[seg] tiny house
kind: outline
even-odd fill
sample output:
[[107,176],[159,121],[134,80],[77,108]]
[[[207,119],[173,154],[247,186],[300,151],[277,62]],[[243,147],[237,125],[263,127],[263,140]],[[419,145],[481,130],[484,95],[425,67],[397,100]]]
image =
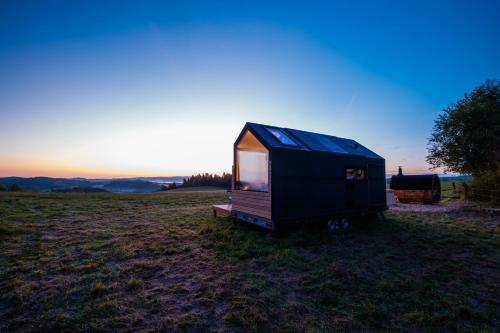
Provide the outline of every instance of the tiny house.
[[427,204],[433,204],[439,202],[441,197],[441,188],[439,176],[437,174],[417,175],[403,175],[401,166],[397,175],[392,176],[390,183],[390,189],[394,191],[395,195],[399,202],[404,203],[417,202]]
[[293,129],[250,123],[246,123],[234,144],[234,156],[232,194],[232,215],[235,219],[250,222],[272,230],[281,225],[297,220],[326,219],[334,219],[379,213],[387,209],[385,182],[385,160],[381,157],[354,140]]

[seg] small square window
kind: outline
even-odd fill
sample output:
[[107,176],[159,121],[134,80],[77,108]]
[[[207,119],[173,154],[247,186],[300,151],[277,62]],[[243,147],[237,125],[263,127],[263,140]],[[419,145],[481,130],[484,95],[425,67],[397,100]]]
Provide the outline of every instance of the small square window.
[[346,169],[346,176],[345,174],[346,180],[364,180],[365,178],[365,170],[362,168],[350,168]]
[[282,144],[292,146],[298,146],[298,144],[294,141],[281,130],[282,129],[266,127],[266,130],[272,134],[275,138],[279,140]]

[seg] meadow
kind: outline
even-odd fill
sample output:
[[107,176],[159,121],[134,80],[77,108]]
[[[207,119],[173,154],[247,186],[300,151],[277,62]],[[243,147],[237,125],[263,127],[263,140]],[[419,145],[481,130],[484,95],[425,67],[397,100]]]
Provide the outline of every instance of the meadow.
[[226,200],[225,191],[169,191],[149,194],[77,193],[0,193],[0,332],[19,331],[144,331],[292,332],[369,331],[497,331],[500,325],[500,218],[469,207],[446,213],[386,212],[386,222],[375,220],[354,222],[347,233],[332,234],[322,225],[301,224],[270,239],[253,227],[234,225],[228,217],[213,218],[210,205]]

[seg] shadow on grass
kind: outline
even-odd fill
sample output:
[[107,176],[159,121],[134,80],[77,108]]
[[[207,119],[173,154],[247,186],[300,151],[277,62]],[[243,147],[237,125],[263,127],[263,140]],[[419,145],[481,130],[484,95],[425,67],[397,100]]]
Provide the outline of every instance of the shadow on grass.
[[[487,329],[493,327],[499,315],[496,304],[499,294],[496,282],[499,277],[499,244],[498,229],[484,224],[484,217],[457,212],[452,214],[419,214],[390,212],[385,223],[376,219],[353,222],[347,232],[339,234],[330,233],[324,224],[298,224],[270,239],[264,237],[264,232],[248,226],[234,227],[229,219],[221,218],[203,226],[200,231],[221,256],[241,265],[240,272],[254,272],[253,276],[242,273],[236,288],[240,290],[253,290],[250,286],[263,283],[272,286],[265,290],[257,288],[252,297],[265,298],[264,304],[253,301],[247,303],[247,309],[238,300],[237,312],[229,316],[243,327],[251,327],[256,331],[269,328],[267,320],[246,320],[249,311],[281,323],[294,322],[295,328],[338,329],[370,330],[397,329],[433,329],[437,327],[447,330]],[[309,328],[304,321],[293,318],[294,311],[273,311],[268,309],[284,309],[298,307],[303,311],[314,308],[316,312],[311,314],[318,321]],[[297,302],[290,302],[290,294]]]
[[331,234],[324,224],[299,224],[269,239],[263,231],[245,226],[235,227],[228,218],[211,218],[210,205],[222,201],[226,192],[135,194],[134,195],[25,193],[0,195],[0,228],[4,227],[0,242],[0,331],[30,331],[33,327],[48,331],[121,331],[125,330],[176,331],[368,331],[493,331],[498,325],[500,297],[498,287],[500,254],[498,218],[467,211],[433,214],[388,212],[386,223],[376,220],[353,222],[348,233]]

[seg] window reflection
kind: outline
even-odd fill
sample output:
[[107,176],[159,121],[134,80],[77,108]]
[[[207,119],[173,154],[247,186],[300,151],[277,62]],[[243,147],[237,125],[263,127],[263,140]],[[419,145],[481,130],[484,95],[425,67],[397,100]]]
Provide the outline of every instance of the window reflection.
[[267,132],[268,131],[284,145],[297,146],[297,143],[296,143],[280,129],[274,128],[266,127]]
[[263,191],[267,191],[268,181],[268,172],[267,168],[268,164],[268,158],[267,153],[238,150],[237,155],[238,153],[239,170],[238,189],[243,190]]
[[346,169],[346,180],[361,180],[365,179],[365,170],[361,168],[356,169],[352,169],[348,168],[350,169]]

